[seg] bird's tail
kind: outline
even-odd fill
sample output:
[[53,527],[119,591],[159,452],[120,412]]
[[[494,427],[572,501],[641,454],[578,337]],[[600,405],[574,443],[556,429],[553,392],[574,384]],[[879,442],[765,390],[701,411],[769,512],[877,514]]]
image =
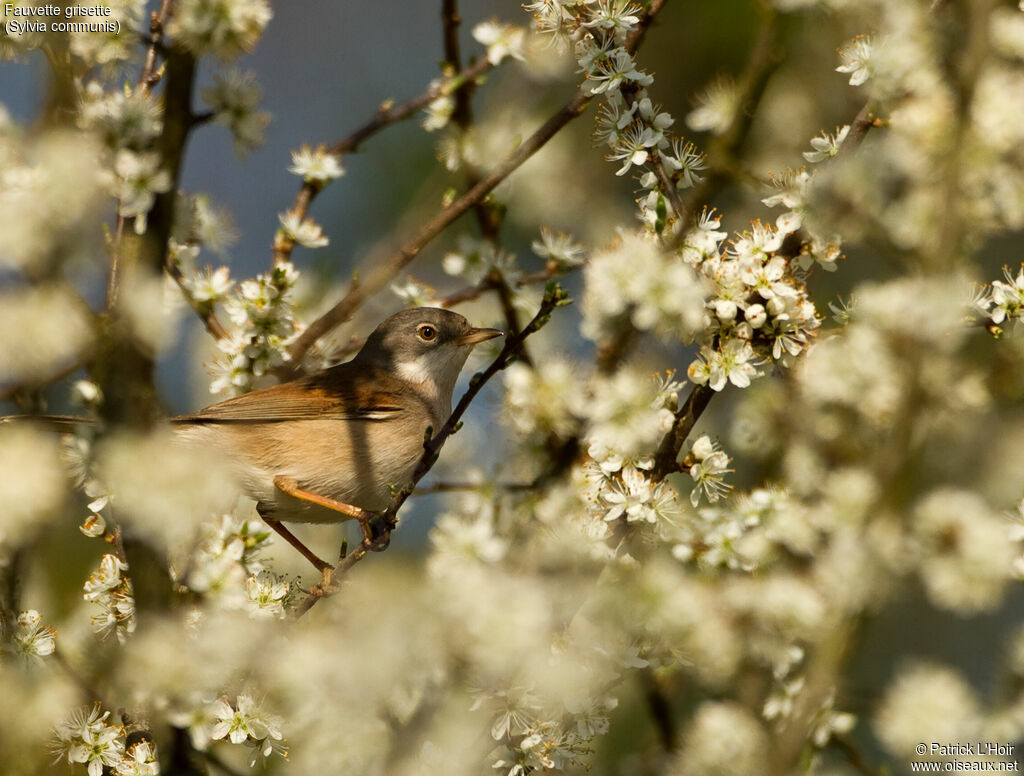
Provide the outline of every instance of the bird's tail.
[[70,415],[12,415],[10,416],[0,416],[0,428],[17,424],[41,426],[56,433],[73,433],[79,426],[90,425],[94,422],[92,419]]

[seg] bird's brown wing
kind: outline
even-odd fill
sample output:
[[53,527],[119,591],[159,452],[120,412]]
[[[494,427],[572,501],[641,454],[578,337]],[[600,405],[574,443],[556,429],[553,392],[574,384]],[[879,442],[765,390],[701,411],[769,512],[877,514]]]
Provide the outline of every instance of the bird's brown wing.
[[406,384],[385,373],[369,371],[350,364],[344,364],[299,380],[251,392],[213,405],[197,412],[172,418],[173,424],[220,424],[262,422],[268,423],[317,419],[338,419],[376,421],[387,421],[401,416],[411,399],[416,402]]

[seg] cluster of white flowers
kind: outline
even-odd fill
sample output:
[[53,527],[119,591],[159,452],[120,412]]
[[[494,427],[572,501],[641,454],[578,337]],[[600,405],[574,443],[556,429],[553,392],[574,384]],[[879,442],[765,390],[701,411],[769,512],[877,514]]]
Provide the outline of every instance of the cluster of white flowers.
[[106,92],[97,81],[91,81],[86,84],[79,107],[78,122],[82,128],[96,132],[110,149],[124,149],[142,151],[149,149],[162,130],[162,105],[149,91],[127,87]]
[[100,611],[91,617],[93,631],[104,639],[114,634],[122,644],[136,628],[134,591],[131,580],[125,573],[128,568],[127,564],[115,555],[108,553],[103,555],[97,569],[91,573],[84,585],[84,599],[98,607]]
[[708,286],[679,255],[665,249],[655,235],[646,231],[623,231],[617,243],[605,249],[593,252],[584,269],[585,286],[582,300],[583,334],[596,340],[614,333],[624,316],[636,328],[673,336],[690,342],[705,322],[704,306]]
[[118,214],[134,221],[136,233],[142,234],[146,229],[148,213],[154,204],[156,195],[169,191],[172,184],[171,176],[164,167],[159,154],[154,150],[163,126],[162,104],[146,89],[127,86],[106,92],[99,81],[93,80],[84,84],[78,108],[78,125],[102,139],[109,153],[107,183],[109,191],[118,201]]
[[341,177],[345,172],[339,155],[329,153],[323,145],[313,149],[304,144],[298,152],[292,152],[292,164],[289,171],[303,178],[304,182],[318,186],[322,186],[337,178]]
[[938,606],[963,614],[993,609],[1000,601],[1010,578],[1010,572],[1019,552],[1019,544],[1011,543],[1012,525],[1001,515],[990,509],[976,494],[947,488],[928,494],[916,507],[914,513],[914,539],[921,543],[925,559],[920,570],[921,578],[930,599]]
[[214,84],[202,90],[201,95],[213,113],[213,121],[228,128],[232,135],[235,150],[239,157],[243,157],[249,151],[262,145],[266,127],[270,120],[270,114],[258,110],[262,97],[262,90],[253,73],[240,71],[234,68],[214,74]]
[[109,723],[110,712],[97,705],[90,709],[80,709],[56,728],[54,749],[60,759],[66,759],[69,764],[80,763],[86,765],[89,776],[100,776],[105,773],[112,773],[116,776],[157,776],[160,772],[155,743],[145,738],[128,745],[124,726]]
[[[111,73],[122,72],[127,63],[135,63],[141,57],[141,49],[135,42],[143,35],[146,28],[144,23],[146,6],[145,0],[114,0],[106,6],[110,12],[102,21],[115,26],[116,31],[92,30],[73,31],[68,34],[71,53],[88,66],[98,66]],[[96,23],[95,17],[77,13],[73,18],[77,22]]]
[[224,696],[201,704],[189,711],[178,712],[171,715],[171,724],[188,730],[193,746],[200,751],[206,751],[211,742],[223,740],[250,748],[250,767],[264,761],[273,755],[286,756],[287,750],[283,740],[282,726],[283,721],[280,717],[265,710],[262,703],[251,694],[238,694],[233,705]]
[[270,529],[258,519],[240,519],[232,512],[201,524],[201,536],[194,550],[185,558],[173,565],[175,575],[183,585],[228,609],[246,609],[254,617],[268,616],[283,617],[285,600],[289,591],[289,585],[266,570],[260,560],[260,555],[270,542]]
[[491,64],[497,65],[508,56],[520,60],[524,59],[524,48],[526,37],[526,31],[521,27],[492,20],[475,25],[472,32],[473,38],[486,47],[487,51],[487,57]]
[[521,363],[514,363],[504,372],[505,400],[508,421],[516,432],[524,436],[540,432],[546,441],[550,434],[560,438],[566,438],[574,431],[587,409],[587,401],[578,381],[577,370],[581,367],[564,359],[549,357],[533,368]]
[[161,166],[161,160],[157,152],[145,152],[137,153],[123,148],[117,153],[114,162],[113,192],[118,201],[118,212],[122,217],[133,219],[136,233],[141,234],[145,232],[147,225],[147,215],[152,208],[157,194],[168,192],[172,185],[171,175]]
[[605,735],[609,729],[609,715],[618,704],[617,698],[606,696],[596,699],[568,698],[551,708],[531,687],[514,686],[507,689],[477,690],[471,710],[483,710],[492,715],[491,738],[500,745],[491,753],[493,768],[511,776],[522,776],[532,771],[561,771],[570,767],[585,767],[585,756],[592,753],[592,742],[595,737]]
[[245,52],[251,51],[260,38],[272,15],[270,4],[264,0],[183,0],[176,8],[169,29],[171,36],[197,56],[211,53],[223,60],[232,59]]
[[613,522],[637,523],[652,526],[656,535],[663,536],[684,514],[676,489],[666,481],[657,481],[650,476],[654,465],[653,452],[660,439],[672,424],[677,392],[681,386],[669,376],[653,381],[641,378],[628,370],[621,370],[609,378],[595,378],[589,395],[578,410],[587,423],[586,443],[589,460],[583,467],[584,496],[588,514],[593,523],[590,532],[596,536],[609,536]]
[[[720,391],[729,382],[738,387],[747,387],[751,380],[764,374],[762,366],[771,363],[787,366],[808,347],[820,320],[809,298],[798,263],[778,254],[786,237],[782,229],[758,222],[723,246],[724,232],[717,231],[721,221],[711,212],[705,211],[697,224],[683,239],[683,257],[710,285],[712,290],[706,305],[706,326],[702,333],[700,353],[688,369],[689,379],[700,385],[708,384],[713,390]],[[791,222],[783,221],[790,228],[795,229]]]
[[[701,173],[706,169],[706,160],[693,143],[672,136],[669,130],[674,123],[673,117],[653,103],[646,88],[653,83],[653,77],[639,69],[623,44],[639,23],[640,8],[626,0],[602,0],[592,4],[582,3],[575,7],[578,26],[574,34],[576,59],[586,79],[582,89],[588,94],[603,96],[595,131],[598,140],[608,146],[607,160],[622,163],[616,174],[622,176],[635,166],[640,174],[640,185],[649,192],[640,205],[644,214],[656,214],[659,209],[671,210],[656,169],[679,190],[690,188],[703,180]],[[665,216],[651,215],[651,225],[659,232],[664,228]],[[558,13],[559,25],[565,26],[565,17]],[[551,23],[539,22],[541,28],[553,28]]]
[[26,663],[38,665],[42,664],[43,658],[54,653],[56,646],[56,630],[42,623],[42,617],[37,610],[27,610],[19,613],[16,620],[16,624],[10,637],[10,644],[5,645],[6,649],[21,659]]
[[1024,263],[1015,276],[1008,267],[1004,267],[1004,280],[995,280],[989,285],[980,288],[972,301],[970,313],[974,313],[974,317],[981,315],[996,327],[1008,326],[1015,327],[1018,321],[1024,321]]
[[534,240],[531,244],[531,248],[536,255],[545,259],[549,268],[553,270],[565,271],[582,265],[586,259],[586,252],[584,247],[575,241],[572,235],[562,232],[556,233],[545,227],[541,227],[539,240]]
[[723,475],[734,471],[729,466],[730,460],[723,450],[706,435],[702,435],[692,445],[690,455],[694,461],[688,470],[695,484],[690,497],[692,505],[696,508],[702,495],[711,503],[716,503],[733,487],[723,482]]
[[224,304],[235,328],[228,337],[217,342],[222,355],[213,364],[214,379],[211,383],[211,393],[241,393],[253,388],[257,379],[285,361],[287,345],[302,331],[294,317],[292,295],[299,274],[290,262],[276,264],[272,271],[242,282]]
[[442,267],[448,275],[460,277],[471,283],[478,283],[493,272],[497,272],[508,281],[515,279],[519,272],[516,266],[515,255],[505,252],[487,240],[464,234],[459,236],[456,247],[445,254],[442,260]]

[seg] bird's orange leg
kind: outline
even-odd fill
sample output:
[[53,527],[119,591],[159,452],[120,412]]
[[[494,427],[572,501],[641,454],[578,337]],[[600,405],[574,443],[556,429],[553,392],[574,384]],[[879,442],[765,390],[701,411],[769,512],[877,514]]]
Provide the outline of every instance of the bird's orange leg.
[[333,574],[333,566],[321,559],[314,553],[297,537],[279,521],[267,516],[263,516],[264,521],[274,530],[303,555],[322,575],[322,588],[326,589],[330,586]]
[[[334,499],[307,491],[299,487],[294,478],[279,475],[274,477],[273,484],[281,491],[295,498],[312,503],[337,512],[358,521],[365,540],[368,545],[374,544],[376,540],[370,522],[375,514],[356,506],[347,504]],[[292,539],[285,538],[294,545],[299,540],[292,535]],[[308,549],[303,554],[309,559]]]

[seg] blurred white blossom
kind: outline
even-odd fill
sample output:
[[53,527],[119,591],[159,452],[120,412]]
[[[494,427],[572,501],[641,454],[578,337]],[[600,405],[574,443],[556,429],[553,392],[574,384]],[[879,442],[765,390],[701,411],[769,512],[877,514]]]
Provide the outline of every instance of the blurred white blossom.
[[196,55],[211,53],[224,60],[232,59],[243,53],[251,51],[263,33],[265,27],[272,17],[271,6],[264,0],[183,0],[176,9],[169,28],[170,35],[180,42]]

